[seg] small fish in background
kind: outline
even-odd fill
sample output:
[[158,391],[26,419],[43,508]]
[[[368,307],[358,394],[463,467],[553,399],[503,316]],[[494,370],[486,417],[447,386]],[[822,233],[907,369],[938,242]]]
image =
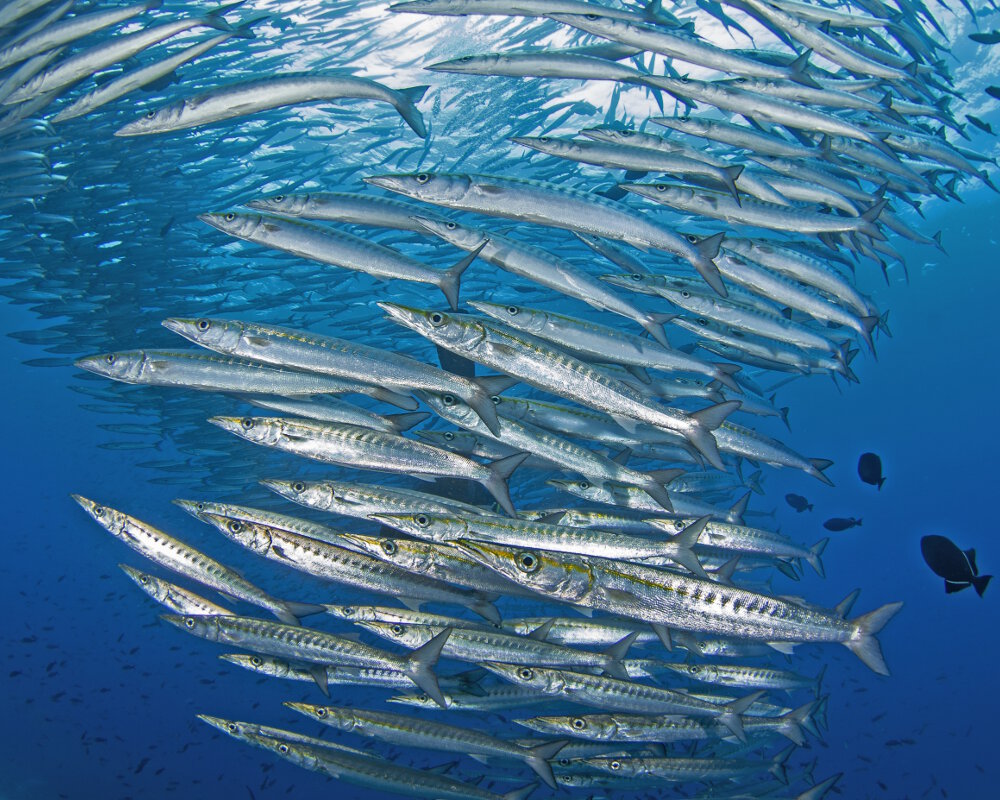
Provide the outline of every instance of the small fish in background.
[[855,527],[860,527],[862,524],[862,518],[831,518],[823,523],[823,527],[830,531],[839,532],[848,530]]
[[976,554],[974,549],[962,550],[945,536],[929,535],[921,538],[921,550],[924,560],[934,573],[945,579],[945,593],[951,594],[972,586],[976,589],[977,594],[982,597],[992,577],[991,575],[980,575],[976,563]]
[[976,127],[985,132],[992,135],[994,134],[992,126],[982,119],[971,114],[967,114],[966,117],[968,121]]
[[876,486],[880,490],[885,481],[885,477],[882,474],[882,463],[880,458],[876,453],[865,453],[859,458],[858,467],[858,474],[862,482]]
[[785,495],[786,502],[796,511],[800,513],[806,511],[812,511],[814,507],[806,498],[800,495],[790,493]]
[[985,90],[988,95],[996,99],[1000,99],[1000,87],[996,86],[988,86]]
[[979,44],[992,45],[1000,43],[1000,29],[988,32],[978,32],[969,34],[969,39]]

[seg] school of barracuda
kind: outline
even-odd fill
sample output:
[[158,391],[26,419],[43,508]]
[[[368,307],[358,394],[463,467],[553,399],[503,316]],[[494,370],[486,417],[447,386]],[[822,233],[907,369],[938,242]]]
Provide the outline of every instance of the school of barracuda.
[[[161,481],[201,490],[180,507],[258,557],[330,583],[321,598],[279,598],[155,523],[158,508],[112,508],[100,498],[73,497],[97,524],[150,562],[121,569],[168,612],[163,621],[218,645],[225,662],[277,680],[314,682],[330,703],[286,705],[334,730],[322,739],[256,722],[200,717],[226,734],[312,771],[409,797],[521,799],[540,787],[617,795],[674,787],[689,797],[824,797],[837,780],[790,767],[808,736],[819,736],[828,700],[819,679],[771,658],[810,644],[842,644],[878,675],[890,674],[876,636],[903,604],[895,602],[852,617],[857,591],[830,609],[770,589],[773,570],[796,579],[804,562],[823,576],[823,548],[767,528],[767,516],[747,509],[772,466],[800,470],[827,484],[830,464],[756,428],[789,421],[773,394],[785,381],[816,374],[855,382],[854,357],[873,358],[889,315],[858,287],[869,277],[906,272],[893,238],[941,247],[918,229],[922,201],[956,199],[967,182],[993,185],[980,155],[954,142],[971,134],[953,109],[967,102],[950,76],[943,18],[975,11],[921,0],[736,0],[601,4],[579,0],[425,0],[292,9],[253,0],[212,7],[8,0],[0,8],[0,203],[6,259],[35,265],[4,293],[62,321],[34,340],[65,360],[91,350],[76,366],[119,383],[82,383],[97,412],[137,415],[149,424],[106,425],[124,450],[169,441],[178,451],[147,463]],[[498,767],[422,769],[355,747],[366,740],[418,750],[461,754]],[[337,686],[380,687],[394,710],[353,707]],[[121,310],[118,326],[78,323],[111,298]],[[238,502],[260,484],[284,500],[266,510]],[[83,265],[75,275],[45,272],[54,253]],[[73,119],[84,119],[101,141],[76,141]],[[401,68],[386,72],[380,54],[399,52]],[[498,710],[513,716],[506,726],[482,722]],[[142,172],[146,182],[125,181],[123,165]],[[362,603],[336,602],[346,586]]]

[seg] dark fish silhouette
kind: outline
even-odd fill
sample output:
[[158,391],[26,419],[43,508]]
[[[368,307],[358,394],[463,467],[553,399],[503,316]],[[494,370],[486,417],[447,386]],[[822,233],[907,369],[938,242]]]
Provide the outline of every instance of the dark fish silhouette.
[[968,121],[981,130],[990,134],[994,134],[992,126],[980,118],[967,113],[966,117]]
[[990,45],[1000,43],[1000,29],[988,32],[980,32],[969,34],[969,38],[976,43]]
[[985,89],[987,94],[996,99],[1000,99],[1000,87],[994,86],[990,86]]
[[792,508],[798,512],[809,511],[813,510],[813,504],[810,504],[806,498],[800,495],[794,494],[786,494],[785,499],[786,501]]
[[822,524],[828,530],[837,532],[847,530],[857,526],[862,526],[862,518],[830,518]]
[[977,568],[975,549],[963,551],[949,539],[943,536],[929,535],[921,538],[921,549],[924,560],[934,573],[945,579],[945,592],[949,594],[974,586],[978,595],[982,597],[992,577],[991,575],[980,576]]
[[876,486],[880,490],[886,479],[882,475],[882,465],[880,457],[874,453],[865,453],[859,458],[858,467],[858,473],[861,480],[865,483]]

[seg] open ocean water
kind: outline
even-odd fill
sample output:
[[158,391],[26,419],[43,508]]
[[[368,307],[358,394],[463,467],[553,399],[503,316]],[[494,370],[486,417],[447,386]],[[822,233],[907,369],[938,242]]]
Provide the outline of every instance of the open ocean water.
[[[437,366],[438,354],[427,340],[386,320],[376,301],[446,310],[442,295],[431,285],[374,278],[227,236],[196,219],[200,213],[237,211],[259,196],[331,191],[390,196],[361,178],[384,173],[473,173],[533,179],[590,191],[612,189],[623,173],[534,153],[508,141],[508,136],[571,136],[598,124],[669,135],[646,117],[683,113],[670,96],[615,82],[425,72],[424,66],[469,54],[535,48],[544,51],[599,41],[546,19],[393,15],[382,2],[249,2],[225,11],[227,24],[255,35],[231,38],[176,71],[173,80],[136,90],[76,120],[46,121],[88,90],[220,32],[198,27],[61,89],[18,119],[0,114],[0,291],[2,306],[4,555],[0,562],[0,798],[376,798],[397,796],[298,767],[203,725],[196,713],[257,722],[348,745],[401,765],[429,768],[455,761],[447,776],[502,794],[534,780],[527,766],[341,735],[282,706],[288,700],[403,712],[511,738],[535,735],[512,720],[581,710],[566,703],[485,713],[407,709],[384,701],[403,690],[332,685],[328,702],[314,685],[257,676],[217,658],[236,649],[197,639],[158,619],[164,612],[116,567],[120,562],[166,577],[246,615],[268,615],[154,565],[97,527],[69,496],[74,492],[149,522],[237,570],[276,597],[311,603],[399,603],[278,566],[228,541],[172,503],[175,498],[231,502],[293,514],[346,531],[376,533],[375,524],[297,507],[258,484],[260,478],[333,479],[435,491],[434,485],[401,476],[320,464],[245,442],[205,421],[215,415],[268,415],[234,395],[111,382],[72,365],[81,356],[141,348],[194,349],[160,324],[167,317],[223,317],[293,327],[407,354]],[[794,580],[772,568],[737,573],[735,581],[778,596],[795,596],[829,609],[856,587],[862,591],[850,618],[897,600],[905,605],[878,636],[892,675],[878,676],[837,644],[800,644],[795,653],[730,660],[822,676],[828,725],[788,757],[788,788],[762,775],[715,784],[678,780],[557,791],[564,797],[794,797],[831,775],[843,773],[833,792],[847,798],[989,798],[997,795],[995,666],[1000,655],[996,586],[981,599],[970,589],[949,596],[921,558],[920,537],[938,533],[975,552],[983,575],[1000,569],[995,533],[998,251],[1000,194],[946,166],[928,177],[947,197],[921,196],[920,212],[893,198],[900,220],[928,237],[940,230],[944,251],[888,234],[905,263],[890,257],[885,275],[874,259],[839,248],[836,263],[887,317],[892,337],[876,331],[877,361],[857,339],[856,382],[744,366],[741,373],[789,410],[788,421],[736,412],[733,421],[779,439],[797,453],[831,460],[828,487],[798,469],[761,463],[763,494],[752,493],[746,521],[810,546],[828,535],[824,579],[805,565]],[[149,111],[220,85],[288,72],[354,75],[397,88],[430,84],[418,105],[429,135],[419,138],[387,103],[359,100],[298,104],[172,133],[117,138],[113,132]],[[1000,26],[995,7],[972,0],[978,19],[954,1],[927,4],[946,36],[913,17],[945,49],[938,54],[956,92],[949,111],[1000,127],[995,100],[983,91],[996,81],[1000,47],[970,41],[967,34]],[[639,334],[639,325],[476,259],[462,277],[461,302],[484,299],[570,315]],[[624,271],[595,254],[568,231],[424,205],[420,207],[557,253],[591,276]],[[169,3],[66,43],[60,60],[160,24],[213,11],[209,4]],[[819,239],[682,215],[629,195],[622,204],[679,231],[813,242]],[[463,254],[433,236],[353,225],[341,227],[444,270]],[[590,506],[544,484],[561,470],[521,467],[509,481],[516,509]],[[737,30],[732,38],[704,4],[668,8],[720,47],[753,47]],[[498,600],[502,616],[580,616],[543,598]],[[698,275],[679,258],[621,247],[652,271]],[[867,450],[881,455],[886,482],[880,490],[859,481],[856,460]],[[947,137],[970,153],[995,158],[996,139],[966,122],[970,141]],[[59,8],[49,3],[0,29],[5,43]],[[671,134],[667,137],[752,167],[745,152]],[[789,742],[773,736],[736,755],[765,763]],[[917,15],[921,4],[866,3],[835,8]],[[772,690],[764,700],[791,708],[813,700],[813,692]],[[726,10],[755,33],[759,50],[782,48],[742,11]],[[685,651],[651,644],[628,655],[684,661]],[[332,633],[349,633],[348,622],[316,615],[305,622]],[[62,10],[64,21],[112,6],[74,1]],[[666,300],[635,294],[628,298],[646,311],[675,311]],[[665,75],[665,60],[646,55],[620,62]],[[821,523],[832,517],[860,517],[862,525],[831,534]],[[449,491],[486,505],[492,498],[451,481]],[[814,509],[798,514],[784,500],[788,492],[806,496]],[[726,458],[730,474],[748,476],[756,466]],[[667,324],[671,344],[694,343],[693,336]],[[442,676],[473,667],[442,657]],[[723,510],[743,493],[705,496]],[[362,397],[358,404],[384,414],[400,410]],[[647,471],[672,464],[634,458],[628,464]],[[430,604],[429,610],[475,618],[457,606]],[[665,677],[658,686],[696,689],[680,677]],[[403,649],[362,633],[362,640],[399,654]],[[740,749],[733,741],[711,745],[720,757]],[[517,385],[512,396],[557,397]],[[691,66],[691,78],[716,79],[719,73]],[[704,103],[693,116],[726,118]],[[419,428],[453,428],[433,415]],[[589,446],[612,455],[621,448],[590,440]],[[689,411],[707,404],[690,398],[676,405]],[[532,797],[556,796],[543,784]],[[579,765],[566,757],[556,773]]]

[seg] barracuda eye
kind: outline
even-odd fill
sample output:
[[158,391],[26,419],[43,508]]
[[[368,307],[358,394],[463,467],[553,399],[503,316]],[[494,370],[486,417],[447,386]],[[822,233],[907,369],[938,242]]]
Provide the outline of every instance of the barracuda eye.
[[426,173],[421,173],[414,176],[417,183],[422,185],[427,183],[430,179],[430,175]]
[[402,625],[397,624],[391,625],[390,631],[392,634],[397,636],[402,635],[403,631]]
[[251,418],[243,418],[240,423],[245,430],[249,430],[253,429],[254,425],[254,420]]
[[688,667],[688,673],[692,675],[697,674],[699,670],[698,670],[697,666],[693,665],[692,665]]
[[284,744],[280,744],[277,749],[280,753],[285,754],[289,753],[289,749],[288,745]]
[[450,407],[456,404],[456,399],[453,395],[449,394],[442,395],[442,403],[446,406]]
[[292,486],[293,491],[297,493],[301,493],[301,492],[305,491],[305,484],[302,482],[295,482]]
[[188,629],[194,629],[196,623],[193,617],[188,617],[184,619],[184,624]]
[[148,584],[150,579],[148,575],[144,574],[140,576],[140,582],[144,585]]
[[532,680],[534,676],[534,672],[529,668],[525,667],[518,670],[517,675],[521,679],[527,681]]
[[623,137],[630,137],[635,134],[634,133],[633,131],[629,130],[620,130],[622,131],[618,131],[618,134]]
[[640,282],[643,280],[643,276],[641,274],[637,273],[633,273],[630,277],[630,279],[636,282]]
[[445,226],[448,230],[452,230],[452,231],[457,229],[457,224],[453,222],[448,222]]
[[106,362],[108,365],[112,365],[116,362],[116,358],[115,354],[108,354],[105,358]]
[[585,720],[581,718],[576,718],[572,720],[571,725],[573,729],[578,731],[583,730],[588,726]]
[[418,526],[422,527],[426,527],[430,524],[430,520],[426,515],[420,514],[415,517],[414,520]]
[[655,188],[659,192],[663,192],[667,191],[668,187],[666,184],[656,184]]
[[277,195],[272,198],[273,201],[278,203],[282,202],[285,198],[285,196],[283,195]]
[[705,327],[708,325],[708,320],[704,318],[699,318],[698,317],[697,322],[700,326]]
[[237,520],[231,520],[228,525],[228,529],[233,533],[240,533],[244,527],[243,523]]
[[344,606],[342,610],[345,616],[352,616],[355,612],[354,608],[350,606]]
[[516,316],[519,312],[519,308],[515,306],[508,306],[506,310],[508,314],[512,316]]
[[586,481],[581,481],[579,482],[578,483],[578,487],[582,490],[588,490],[592,487],[590,483]]
[[257,656],[253,656],[250,658],[250,662],[253,666],[258,667],[262,666],[263,660]]
[[382,549],[384,553],[390,556],[394,555],[397,551],[397,545],[392,540],[388,539],[383,539],[380,543]]
[[235,213],[231,212],[228,213],[224,215],[224,220],[228,222],[233,222],[236,218],[236,217]]
[[469,55],[469,56],[460,57],[460,58],[456,60],[461,63],[467,63],[472,61],[473,60],[473,56]]
[[539,568],[540,562],[537,556],[530,552],[522,552],[517,555],[516,560],[517,568],[524,573],[529,574],[536,572]]
[[613,760],[609,765],[611,769],[616,771],[620,769],[621,767],[621,762],[617,760]]
[[323,707],[317,708],[315,713],[318,718],[325,718],[328,713],[327,709]]
[[429,322],[435,327],[441,326],[444,322],[444,315],[438,312],[432,312],[428,317]]
[[200,319],[196,322],[196,326],[199,331],[204,332],[210,329],[211,325],[210,321],[206,319]]
[[146,113],[145,118],[150,120],[155,118],[156,116],[156,112],[154,111],[150,111]]
[[444,439],[446,442],[450,442],[451,440],[455,438],[455,434],[454,434],[450,431],[445,431],[444,435]]
[[596,14],[585,14],[585,19],[586,19],[590,21],[597,21],[600,17]]
[[231,733],[236,733],[238,730],[238,726],[234,723],[229,723],[227,726],[227,730]]
[[689,242],[693,244],[697,244],[699,240],[698,237],[692,234],[689,234],[685,236]]
[[420,694],[417,699],[422,703],[426,703],[430,700],[429,696],[425,694]]
[[[558,760],[559,766],[567,767],[571,764],[571,760],[567,758],[563,757]],[[561,778],[564,777],[568,778],[572,776],[557,776]]]
[[690,292],[686,291],[682,291],[680,294],[684,299],[690,298]]
[[499,395],[494,395],[490,398],[494,405],[498,405],[501,403],[502,399]]
[[104,507],[98,506],[94,506],[93,510],[93,514],[97,517],[103,517],[105,513]]

